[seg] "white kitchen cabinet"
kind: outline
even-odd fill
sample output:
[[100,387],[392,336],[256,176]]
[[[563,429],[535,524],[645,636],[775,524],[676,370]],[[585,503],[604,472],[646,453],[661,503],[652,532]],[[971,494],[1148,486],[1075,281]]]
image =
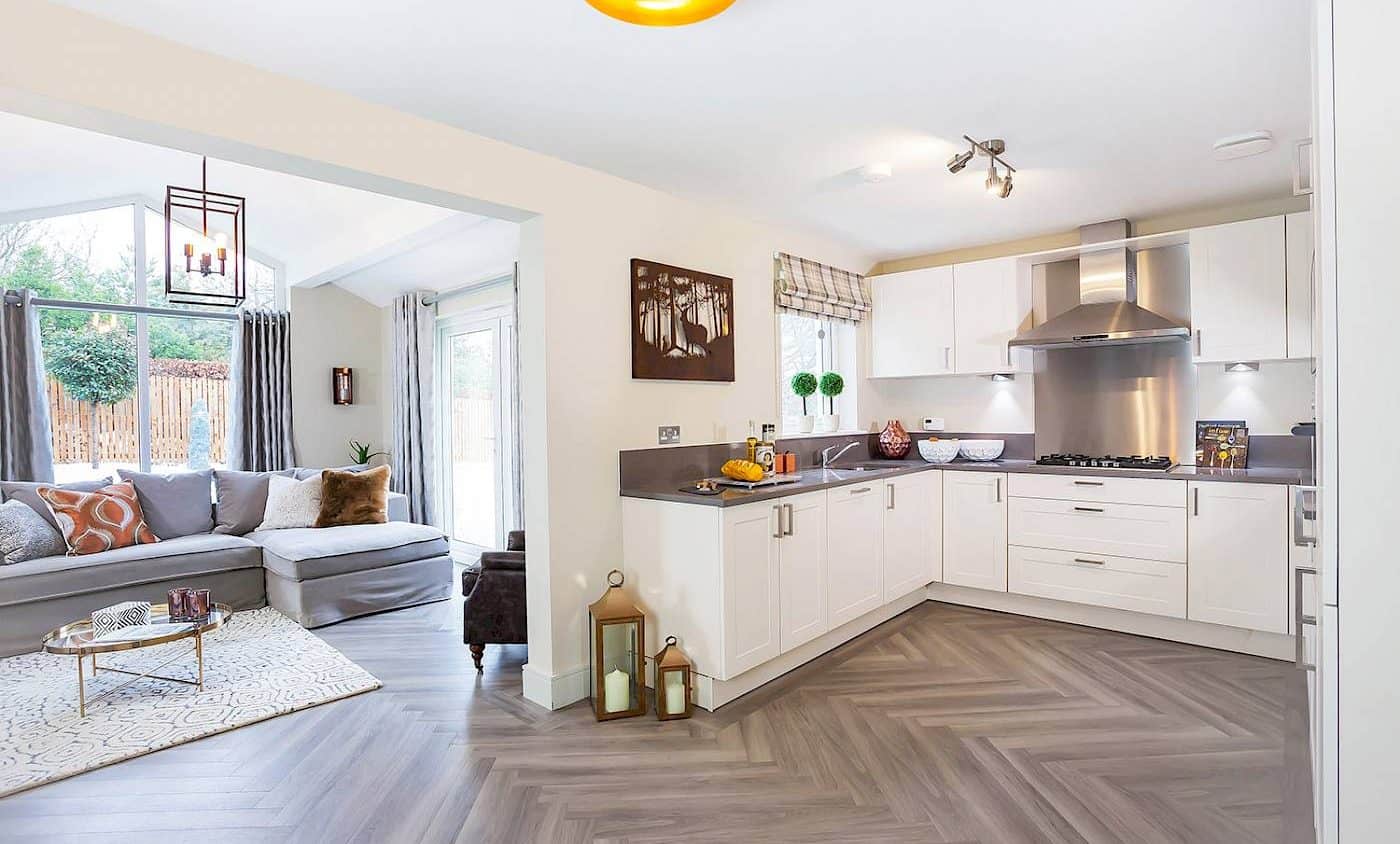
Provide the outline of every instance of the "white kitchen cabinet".
[[779,603],[780,649],[784,653],[827,632],[827,564],[828,536],[827,491],[818,491],[781,499],[782,537],[779,541],[780,599]]
[[1021,294],[1016,258],[1000,258],[955,265],[953,269],[955,321],[954,366],[957,373],[991,373],[1012,371],[1013,367],[1008,341],[1016,335],[1029,308],[1024,306],[1029,304]]
[[884,601],[883,567],[884,511],[885,503],[884,486],[877,481],[834,488],[827,491],[828,539],[827,627],[833,629],[883,605]]
[[1179,618],[1186,618],[1187,591],[1186,587],[1187,567],[1180,563],[1120,557],[1084,552],[1013,546],[1009,553],[1008,590],[1013,593]]
[[[1186,563],[1187,539],[1186,511],[1182,508],[1101,502],[1012,497],[1010,501],[1009,520],[1009,544],[1180,563]],[[1170,481],[1149,481],[1149,483],[1175,483]]]
[[1282,634],[1288,632],[1290,506],[1287,487],[1280,485],[1192,481],[1188,488],[1188,619]]
[[941,487],[937,472],[924,472],[883,481],[885,510],[883,514],[884,602],[890,603],[933,582],[938,576],[936,568],[941,569],[941,542],[935,547],[935,542],[941,540]]
[[1275,216],[1191,230],[1189,236],[1190,289],[1194,355],[1197,362],[1220,362],[1273,360],[1287,358],[1287,290],[1284,217]]
[[871,331],[871,375],[875,377],[901,377],[951,374],[954,370],[954,278],[952,266],[941,266],[879,276],[869,279],[872,298]]
[[943,471],[943,583],[1004,592],[1007,588],[1007,474],[994,472]]
[[1285,219],[1286,273],[1286,307],[1287,311],[1286,352],[1288,359],[1309,359],[1313,357],[1314,325],[1314,242],[1312,213],[1305,211],[1288,214]]
[[722,676],[733,676],[778,656],[780,652],[780,528],[781,506],[776,502],[761,502],[723,509],[722,521],[722,613],[724,621],[724,668]]

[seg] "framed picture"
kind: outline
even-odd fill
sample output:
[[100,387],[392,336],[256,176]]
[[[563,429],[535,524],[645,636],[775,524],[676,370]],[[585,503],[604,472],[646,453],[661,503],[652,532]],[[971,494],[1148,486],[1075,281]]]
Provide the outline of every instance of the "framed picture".
[[1246,469],[1248,454],[1248,428],[1243,420],[1198,420],[1196,424],[1196,465],[1200,467]]
[[733,336],[733,279],[639,259],[632,259],[631,267],[632,378],[734,382],[735,356]]

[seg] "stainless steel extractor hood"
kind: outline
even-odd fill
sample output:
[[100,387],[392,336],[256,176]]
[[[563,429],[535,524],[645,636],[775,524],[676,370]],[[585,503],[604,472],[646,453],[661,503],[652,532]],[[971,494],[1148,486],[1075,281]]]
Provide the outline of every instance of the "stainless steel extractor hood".
[[1127,220],[1116,220],[1080,227],[1083,248],[1079,256],[1080,304],[1009,341],[1009,346],[1048,349],[1186,341],[1190,336],[1190,328],[1137,305],[1136,256],[1122,245],[1093,250],[1094,243],[1121,242],[1129,237]]

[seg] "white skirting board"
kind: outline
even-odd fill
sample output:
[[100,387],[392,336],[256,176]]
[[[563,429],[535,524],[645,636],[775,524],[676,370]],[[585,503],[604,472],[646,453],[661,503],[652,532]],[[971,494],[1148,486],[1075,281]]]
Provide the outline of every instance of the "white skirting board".
[[552,676],[539,671],[527,662],[522,668],[522,694],[527,700],[551,710],[561,709],[590,696],[590,666],[583,666],[561,674]]
[[1075,624],[1242,653],[1291,662],[1294,658],[1294,639],[1290,636],[1162,616],[1152,615],[1022,595],[935,583],[926,588],[929,600]]

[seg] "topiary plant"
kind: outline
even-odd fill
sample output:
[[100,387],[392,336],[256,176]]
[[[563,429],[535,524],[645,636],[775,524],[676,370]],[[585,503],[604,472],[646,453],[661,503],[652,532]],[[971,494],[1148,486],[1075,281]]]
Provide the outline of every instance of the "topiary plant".
[[844,378],[835,372],[828,371],[821,376],[819,386],[820,392],[827,398],[830,412],[834,414],[834,399],[844,391]]
[[45,355],[48,372],[61,384],[67,396],[88,406],[89,414],[88,444],[90,463],[95,469],[100,466],[99,441],[97,426],[98,408],[102,405],[114,405],[132,396],[136,389],[136,343],[126,330],[100,330],[86,327],[56,335],[46,343]]
[[802,399],[804,417],[807,413],[807,399],[818,390],[818,379],[812,372],[797,372],[790,381],[791,390]]

